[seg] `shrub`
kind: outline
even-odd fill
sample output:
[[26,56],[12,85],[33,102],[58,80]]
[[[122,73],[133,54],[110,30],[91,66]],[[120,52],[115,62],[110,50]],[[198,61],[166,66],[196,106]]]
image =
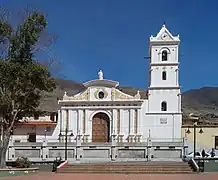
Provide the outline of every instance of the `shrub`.
[[31,164],[31,163],[27,157],[20,157],[16,159],[15,163],[17,168],[29,168]]

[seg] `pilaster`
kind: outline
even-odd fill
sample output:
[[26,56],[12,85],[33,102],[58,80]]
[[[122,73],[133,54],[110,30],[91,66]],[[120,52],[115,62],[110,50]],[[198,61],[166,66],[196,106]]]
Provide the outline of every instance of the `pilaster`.
[[129,135],[134,135],[134,109],[130,109],[129,114]]
[[116,120],[117,118],[116,109],[112,109],[112,134],[117,134],[117,125]]

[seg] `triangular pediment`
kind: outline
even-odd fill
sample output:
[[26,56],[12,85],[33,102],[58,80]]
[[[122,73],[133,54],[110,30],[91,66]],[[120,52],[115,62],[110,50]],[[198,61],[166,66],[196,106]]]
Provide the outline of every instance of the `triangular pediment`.
[[[107,101],[109,100],[114,101],[119,100],[123,101],[130,100],[137,100],[141,99],[141,97],[139,91],[133,96],[132,96],[121,91],[115,88],[112,88],[111,91],[111,99],[107,99]],[[73,96],[68,96],[66,91],[63,97],[63,100],[78,101],[92,101],[91,97],[90,96],[90,90],[89,88],[84,91]],[[98,92],[99,92],[99,88],[96,88],[95,92],[94,90],[94,94],[95,100],[99,99],[97,97]],[[107,91],[103,90],[103,91],[104,92],[106,99],[108,95]],[[105,88],[100,88],[100,89],[104,89]]]
[[117,89],[115,89],[114,94],[114,100],[135,100],[140,99],[140,95],[138,91],[137,94],[134,96],[132,96],[121,91]]
[[177,36],[173,36],[170,32],[166,27],[164,24],[161,29],[157,35],[155,36],[157,37],[152,36],[150,37],[150,41],[180,41],[179,39],[179,35]]
[[66,92],[65,93],[63,97],[63,100],[89,100],[89,91],[90,93],[89,89],[86,89],[86,90],[77,94],[73,96],[68,96]]

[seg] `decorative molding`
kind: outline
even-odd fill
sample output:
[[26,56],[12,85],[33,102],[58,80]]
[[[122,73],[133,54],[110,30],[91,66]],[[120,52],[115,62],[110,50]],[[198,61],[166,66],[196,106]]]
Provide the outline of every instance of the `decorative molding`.
[[134,97],[124,93],[116,89],[115,92],[115,100],[119,99],[124,100],[134,99]]
[[[196,129],[203,128],[218,128],[218,125],[208,125],[204,124],[206,125],[201,124],[203,125],[198,125],[197,124]],[[194,125],[185,124],[181,126],[183,127],[181,128],[194,128]]]
[[179,62],[174,62],[176,63],[170,62],[154,62],[149,65],[154,66],[178,66],[179,64]]
[[113,102],[115,99],[115,88],[112,88],[111,91],[111,96]]
[[147,112],[144,114],[149,115],[181,115],[184,113],[180,112],[172,112],[163,111],[159,112]]
[[95,92],[94,93],[95,98],[101,100],[98,96],[99,91],[100,92],[103,92],[104,94],[104,98],[102,99],[106,99],[108,96],[108,92],[104,89],[106,88],[96,88]]
[[88,100],[89,98],[89,89],[88,89],[83,92],[74,96],[67,96],[66,92],[64,96],[63,95],[63,100]]
[[179,89],[182,87],[180,86],[170,86],[172,87],[168,86],[170,87],[148,87],[149,90],[158,90],[165,89],[163,90],[167,89],[169,90],[172,89]]

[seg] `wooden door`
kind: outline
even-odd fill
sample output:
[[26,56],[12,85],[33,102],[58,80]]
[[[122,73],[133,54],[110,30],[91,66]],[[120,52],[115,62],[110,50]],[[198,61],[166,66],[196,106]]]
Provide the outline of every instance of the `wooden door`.
[[104,113],[99,113],[95,115],[92,120],[92,142],[109,142],[109,117]]

